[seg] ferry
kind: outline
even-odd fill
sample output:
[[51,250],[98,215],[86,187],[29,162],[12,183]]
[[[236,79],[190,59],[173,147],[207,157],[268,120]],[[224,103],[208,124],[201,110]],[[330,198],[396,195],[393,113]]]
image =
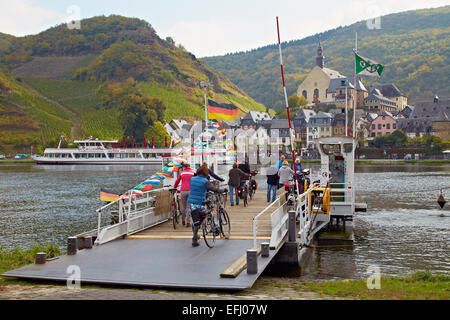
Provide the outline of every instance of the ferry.
[[116,140],[107,140],[90,139],[86,140],[77,140],[73,142],[78,145],[77,148],[60,148],[60,143],[57,148],[46,148],[43,155],[31,155],[36,164],[59,164],[108,165],[162,165],[164,158],[170,156],[172,150],[167,148],[121,148],[120,143]]

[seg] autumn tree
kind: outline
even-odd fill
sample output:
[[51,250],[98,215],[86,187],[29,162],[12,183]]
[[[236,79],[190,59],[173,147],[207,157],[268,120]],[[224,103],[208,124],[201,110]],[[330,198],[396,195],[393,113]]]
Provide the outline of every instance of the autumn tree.
[[288,103],[289,107],[298,107],[300,106],[300,102],[301,102],[299,97],[295,94],[294,94],[288,98]]
[[123,135],[128,136],[134,136],[137,142],[142,142],[145,131],[157,121],[163,121],[166,108],[164,101],[154,97],[144,95],[133,78],[129,78],[124,83],[107,83],[102,85],[97,89],[96,94],[99,99],[100,103],[99,107],[107,109],[115,109],[119,111],[119,115],[118,119],[123,131]]
[[166,135],[168,139],[168,143],[170,143],[170,138],[168,135],[164,126],[160,121],[157,121],[145,131],[145,135],[147,138],[147,142],[148,140],[149,142],[152,137],[154,138],[154,143],[156,147],[164,147],[165,139]]
[[294,113],[298,113],[302,107],[306,106],[308,103],[308,102],[305,97],[299,97],[295,94],[294,94],[288,98],[288,103],[291,108],[292,108]]

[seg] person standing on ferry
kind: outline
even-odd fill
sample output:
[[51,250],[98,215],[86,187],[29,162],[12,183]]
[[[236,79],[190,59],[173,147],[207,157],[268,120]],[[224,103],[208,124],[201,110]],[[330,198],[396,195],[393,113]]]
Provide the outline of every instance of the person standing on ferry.
[[249,175],[238,168],[238,164],[234,163],[232,168],[229,172],[229,178],[228,182],[230,198],[230,202],[231,206],[234,206],[233,198],[233,194],[235,194],[236,200],[236,205],[239,205],[239,197],[237,192],[237,188],[239,188],[241,183],[241,178],[244,177],[249,177]]
[[182,210],[182,225],[187,227],[191,227],[191,220],[190,207],[187,202],[190,192],[190,181],[192,177],[196,174],[191,169],[189,163],[185,162],[183,164],[183,170],[178,176],[177,180],[175,181],[174,188],[177,188],[180,182],[181,182],[180,194]]
[[285,157],[282,153],[280,160],[278,162],[277,167],[278,171],[282,166],[284,161],[285,161]]

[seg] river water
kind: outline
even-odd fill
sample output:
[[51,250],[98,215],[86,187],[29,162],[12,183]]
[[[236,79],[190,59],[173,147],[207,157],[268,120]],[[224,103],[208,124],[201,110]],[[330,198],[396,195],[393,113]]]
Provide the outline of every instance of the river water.
[[[428,268],[432,271],[450,272],[450,212],[448,203],[444,210],[439,209],[437,202],[440,187],[450,187],[450,164],[420,164],[374,165],[363,164],[356,167],[357,202],[367,202],[369,211],[356,213],[354,220],[355,245],[346,247],[322,247],[313,249],[311,264],[303,278],[309,280],[326,279],[357,278],[366,276],[368,266],[378,266],[383,274],[400,275],[416,270]],[[36,243],[56,243],[64,247],[69,236],[96,228],[97,216],[95,210],[102,205],[99,196],[100,186],[124,192],[161,168],[149,166],[51,166],[28,164],[0,164],[0,246],[7,248],[26,248]],[[450,201],[450,188],[444,191],[445,200]],[[259,176],[259,185],[265,188],[264,178]],[[319,165],[312,165],[313,169],[317,169]]]

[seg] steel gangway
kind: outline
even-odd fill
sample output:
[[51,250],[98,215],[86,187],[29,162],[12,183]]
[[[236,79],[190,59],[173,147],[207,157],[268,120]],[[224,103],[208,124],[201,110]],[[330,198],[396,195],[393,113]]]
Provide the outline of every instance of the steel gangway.
[[251,287],[256,280],[270,263],[276,260],[281,248],[289,241],[297,243],[300,250],[309,246],[315,234],[330,221],[329,211],[318,204],[317,186],[313,185],[304,193],[296,197],[294,202],[286,201],[292,195],[288,195],[280,189],[275,201],[268,204],[265,200],[265,191],[258,191],[247,207],[227,207],[232,226],[230,239],[218,239],[214,248],[209,248],[204,245],[194,248],[190,245],[192,233],[188,228],[173,230],[169,221],[170,191],[166,188],[157,189],[145,193],[139,197],[109,203],[97,210],[97,228],[68,239],[68,246],[75,241],[76,247],[75,253],[64,255],[43,264],[34,264],[7,272],[3,275],[14,277],[66,281],[70,275],[67,271],[68,266],[75,265],[80,268],[81,283],[91,283],[174,288],[189,288],[239,290]]

